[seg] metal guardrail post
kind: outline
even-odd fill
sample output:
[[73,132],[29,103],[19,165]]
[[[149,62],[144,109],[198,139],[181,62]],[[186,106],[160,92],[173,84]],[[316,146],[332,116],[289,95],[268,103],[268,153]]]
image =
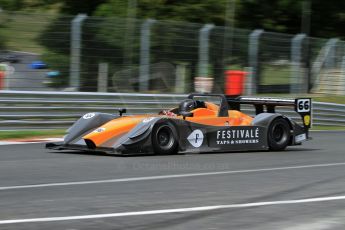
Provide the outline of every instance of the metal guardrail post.
[[205,24],[199,31],[199,56],[198,73],[198,77],[209,77],[208,75],[209,55],[209,36],[210,32],[214,27],[214,25],[212,24]]
[[256,94],[258,89],[258,86],[260,82],[260,73],[258,73],[258,68],[259,48],[259,40],[261,36],[264,32],[264,30],[258,29],[256,30],[254,30],[249,36],[249,54],[248,52],[249,58],[249,68],[250,66],[252,71],[251,74],[252,80],[254,87],[252,90],[252,94]]
[[290,93],[307,93],[308,89],[308,85],[306,83],[305,78],[304,80],[305,75],[301,66],[302,56],[302,52],[303,42],[306,37],[306,34],[297,34],[297,35],[293,37],[291,44],[291,64],[290,85]]
[[140,59],[139,80],[139,86],[140,92],[143,92],[148,90],[149,89],[149,85],[150,65],[150,37],[151,33],[150,32],[152,24],[156,22],[157,21],[152,19],[148,19],[142,24],[141,28],[140,49]]
[[78,91],[80,87],[80,67],[81,45],[81,35],[82,31],[81,27],[83,22],[87,17],[87,15],[85,14],[79,14],[72,20],[71,29],[71,39],[70,44],[71,52],[70,50],[71,55],[70,62],[70,72],[69,87],[70,87],[76,91]]

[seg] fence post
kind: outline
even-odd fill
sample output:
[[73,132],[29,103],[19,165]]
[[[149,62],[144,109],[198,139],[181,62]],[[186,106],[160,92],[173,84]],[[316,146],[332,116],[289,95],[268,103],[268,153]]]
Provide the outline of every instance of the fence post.
[[338,43],[339,39],[335,38],[331,38],[333,39],[329,39],[326,45],[327,46],[328,44],[329,48],[329,51],[328,56],[325,61],[325,67],[328,68],[334,68],[335,66],[335,55],[337,43]]
[[142,24],[141,28],[140,47],[140,58],[139,79],[139,88],[140,92],[148,91],[149,87],[149,82],[150,68],[150,35],[151,25],[157,21],[152,19],[148,19]]
[[210,32],[214,27],[214,25],[212,24],[205,24],[199,31],[199,52],[198,54],[199,58],[198,73],[198,77],[209,77],[208,74],[209,54],[209,36]]
[[342,80],[341,89],[340,91],[342,95],[345,95],[345,56],[342,57],[341,68]]
[[290,93],[307,93],[308,89],[308,86],[304,78],[305,76],[301,67],[302,55],[303,40],[306,38],[306,34],[298,34],[293,37],[293,38],[291,42],[291,64],[290,85]]
[[312,73],[314,76],[314,91],[318,91],[319,90],[321,85],[320,83],[321,77],[321,73],[323,69],[324,68],[328,68],[332,65],[330,59],[332,59],[332,50],[336,45],[339,39],[335,38],[331,38],[333,39],[329,39],[321,50],[317,57],[312,66]]
[[258,86],[260,83],[260,73],[258,73],[258,69],[259,47],[259,40],[261,36],[264,32],[264,30],[259,29],[255,29],[249,36],[249,49],[248,53],[249,57],[249,67],[251,67],[252,73],[251,71],[252,83],[252,94],[256,94],[258,90]]
[[175,76],[176,74],[175,85],[175,93],[185,93],[186,89],[187,68],[187,64],[183,63],[180,63],[176,65],[176,69]]
[[108,63],[99,63],[98,74],[98,92],[107,92],[108,86]]
[[244,96],[245,95],[251,96],[255,94],[253,92],[255,87],[255,86],[253,82],[252,72],[253,72],[251,67],[246,67],[245,66],[244,71],[247,72],[245,80]]
[[81,27],[83,22],[87,17],[87,15],[85,14],[78,14],[72,21],[71,28],[70,55],[71,53],[70,62],[70,70],[69,87],[70,87],[75,90],[78,91],[80,87],[80,67],[81,45],[81,35],[82,31]]

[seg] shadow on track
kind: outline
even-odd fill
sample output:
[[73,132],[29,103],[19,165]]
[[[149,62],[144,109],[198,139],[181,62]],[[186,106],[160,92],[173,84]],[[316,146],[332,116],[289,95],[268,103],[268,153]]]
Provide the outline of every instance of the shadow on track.
[[291,147],[293,148],[289,148],[283,151],[280,152],[297,152],[304,151],[306,152],[319,151],[324,149],[316,148],[311,148],[295,147]]
[[[270,151],[266,150],[260,151],[241,151],[219,152],[196,152],[182,153],[174,154],[174,156],[183,155],[198,155],[196,154],[205,155],[210,155],[237,154],[242,154],[246,153],[257,154],[269,153],[280,154],[284,154],[294,152],[309,152],[318,151],[322,149],[312,148],[302,148],[298,147],[300,148],[289,148],[283,151]],[[85,155],[97,156],[118,157],[138,157],[147,156],[145,157],[154,156],[173,156],[170,154],[161,154],[157,155],[153,153],[145,153],[123,154],[107,154],[109,153],[90,151],[91,152],[83,151],[70,151],[67,150],[63,151],[52,151],[47,153],[58,154],[64,154]]]
[[[145,157],[154,156],[173,156],[168,154],[162,155],[164,154],[156,155],[152,153],[151,154],[147,153],[143,153],[127,154],[110,154],[102,152],[98,152],[92,151],[93,152],[81,151],[52,151],[47,153],[54,154],[62,154],[81,155],[97,156],[114,157],[136,157],[147,156]],[[181,154],[175,154],[178,155],[183,155]]]

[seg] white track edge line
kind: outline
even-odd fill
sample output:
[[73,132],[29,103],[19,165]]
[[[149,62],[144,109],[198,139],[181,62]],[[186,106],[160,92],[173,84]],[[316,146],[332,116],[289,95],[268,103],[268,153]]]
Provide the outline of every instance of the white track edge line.
[[331,197],[321,197],[301,199],[291,200],[270,201],[264,202],[247,203],[239,204],[220,205],[210,206],[205,206],[185,208],[168,209],[128,212],[111,213],[103,214],[82,215],[76,216],[48,217],[40,218],[20,219],[0,220],[0,225],[9,224],[27,223],[40,222],[44,222],[63,221],[72,220],[93,219],[123,217],[131,216],[152,215],[164,214],[177,213],[196,212],[200,212],[218,210],[224,209],[245,208],[266,206],[286,204],[296,204],[307,203],[320,202],[340,200],[345,200],[345,196],[335,196]]
[[38,138],[39,141],[1,141],[0,139],[0,146],[12,145],[16,145],[31,144],[36,144],[50,142],[56,142],[61,141],[64,139],[62,138]]
[[205,176],[220,175],[233,174],[246,173],[259,172],[278,171],[296,169],[317,168],[324,167],[341,166],[345,166],[345,162],[340,162],[338,163],[315,164],[311,165],[292,166],[284,167],[267,168],[255,169],[244,170],[228,171],[220,171],[199,173],[179,174],[166,175],[156,176],[138,177],[126,178],[110,179],[104,180],[82,181],[66,182],[50,183],[42,184],[20,185],[14,186],[6,186],[0,187],[0,191],[6,190],[21,189],[33,188],[50,187],[62,186],[85,185],[91,184],[112,183],[127,182],[140,181],[157,180],[166,179],[181,178],[192,177]]

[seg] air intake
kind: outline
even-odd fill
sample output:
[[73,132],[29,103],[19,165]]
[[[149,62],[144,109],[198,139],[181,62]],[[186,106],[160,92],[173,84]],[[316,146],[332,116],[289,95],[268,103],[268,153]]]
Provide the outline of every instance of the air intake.
[[96,149],[96,145],[95,144],[92,140],[86,139],[84,140],[86,144],[89,149]]

